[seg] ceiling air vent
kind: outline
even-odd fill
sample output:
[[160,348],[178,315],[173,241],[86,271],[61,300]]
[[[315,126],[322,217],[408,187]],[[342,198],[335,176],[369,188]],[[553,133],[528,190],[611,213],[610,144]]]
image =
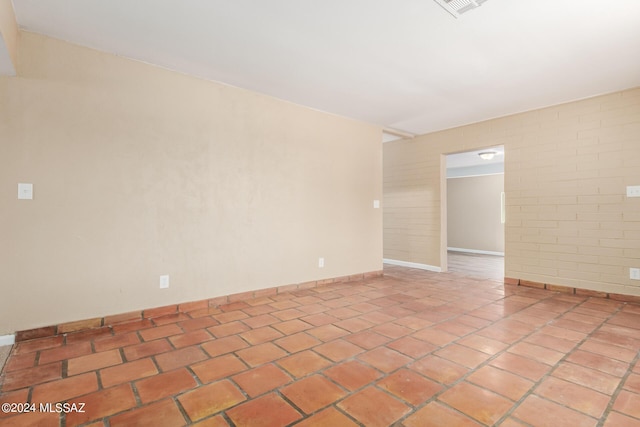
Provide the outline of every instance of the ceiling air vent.
[[452,15],[457,18],[464,13],[476,8],[488,0],[433,0],[441,6]]

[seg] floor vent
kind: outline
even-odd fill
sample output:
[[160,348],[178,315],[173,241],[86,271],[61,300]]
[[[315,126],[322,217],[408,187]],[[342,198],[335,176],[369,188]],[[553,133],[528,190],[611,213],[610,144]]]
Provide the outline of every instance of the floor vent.
[[441,6],[452,15],[456,18],[467,12],[480,6],[488,0],[433,0]]

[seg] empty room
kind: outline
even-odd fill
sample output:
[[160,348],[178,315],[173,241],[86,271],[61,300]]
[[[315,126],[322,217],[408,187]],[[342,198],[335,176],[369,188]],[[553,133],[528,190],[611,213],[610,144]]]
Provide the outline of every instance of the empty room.
[[145,426],[366,426],[547,426],[640,427],[640,1],[557,0],[366,0],[312,2],[307,0],[0,0],[0,427]]

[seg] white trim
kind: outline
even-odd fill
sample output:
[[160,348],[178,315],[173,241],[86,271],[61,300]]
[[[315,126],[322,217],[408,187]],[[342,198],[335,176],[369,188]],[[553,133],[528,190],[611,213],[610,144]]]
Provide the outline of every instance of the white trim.
[[0,336],[0,346],[2,346],[13,345],[15,342],[15,335],[3,335],[5,336]]
[[436,272],[442,272],[441,267],[433,266],[425,264],[395,260],[389,259],[383,259],[383,263],[407,267],[420,269],[425,270]]
[[[465,175],[455,176],[448,176],[445,178],[450,179],[466,178],[479,177],[487,176],[500,175],[504,175],[504,172],[492,172],[490,173],[481,173]],[[455,169],[457,168],[453,168],[451,169]]]
[[457,252],[469,253],[476,254],[492,255],[497,256],[503,256],[504,258],[505,253],[503,252],[488,251],[471,249],[462,248],[448,247],[448,251]]
[[387,128],[383,128],[383,133],[385,133],[391,135],[400,137],[403,139],[411,139],[415,138],[416,134],[399,130],[393,128],[385,127]]

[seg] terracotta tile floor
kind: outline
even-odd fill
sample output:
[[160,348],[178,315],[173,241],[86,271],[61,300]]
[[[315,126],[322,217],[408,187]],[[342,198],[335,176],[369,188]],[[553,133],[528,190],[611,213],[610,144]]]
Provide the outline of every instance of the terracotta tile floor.
[[551,426],[640,426],[640,306],[529,288],[502,285],[501,258],[484,260],[494,266],[482,269],[483,258],[451,254],[453,273],[440,274],[386,265],[384,278],[329,286],[230,304],[219,308],[121,325],[110,334],[91,337],[70,335],[24,342],[15,346],[0,379],[0,403],[52,403],[84,404],[84,412],[35,412],[23,414],[0,413],[0,426],[266,426]]

